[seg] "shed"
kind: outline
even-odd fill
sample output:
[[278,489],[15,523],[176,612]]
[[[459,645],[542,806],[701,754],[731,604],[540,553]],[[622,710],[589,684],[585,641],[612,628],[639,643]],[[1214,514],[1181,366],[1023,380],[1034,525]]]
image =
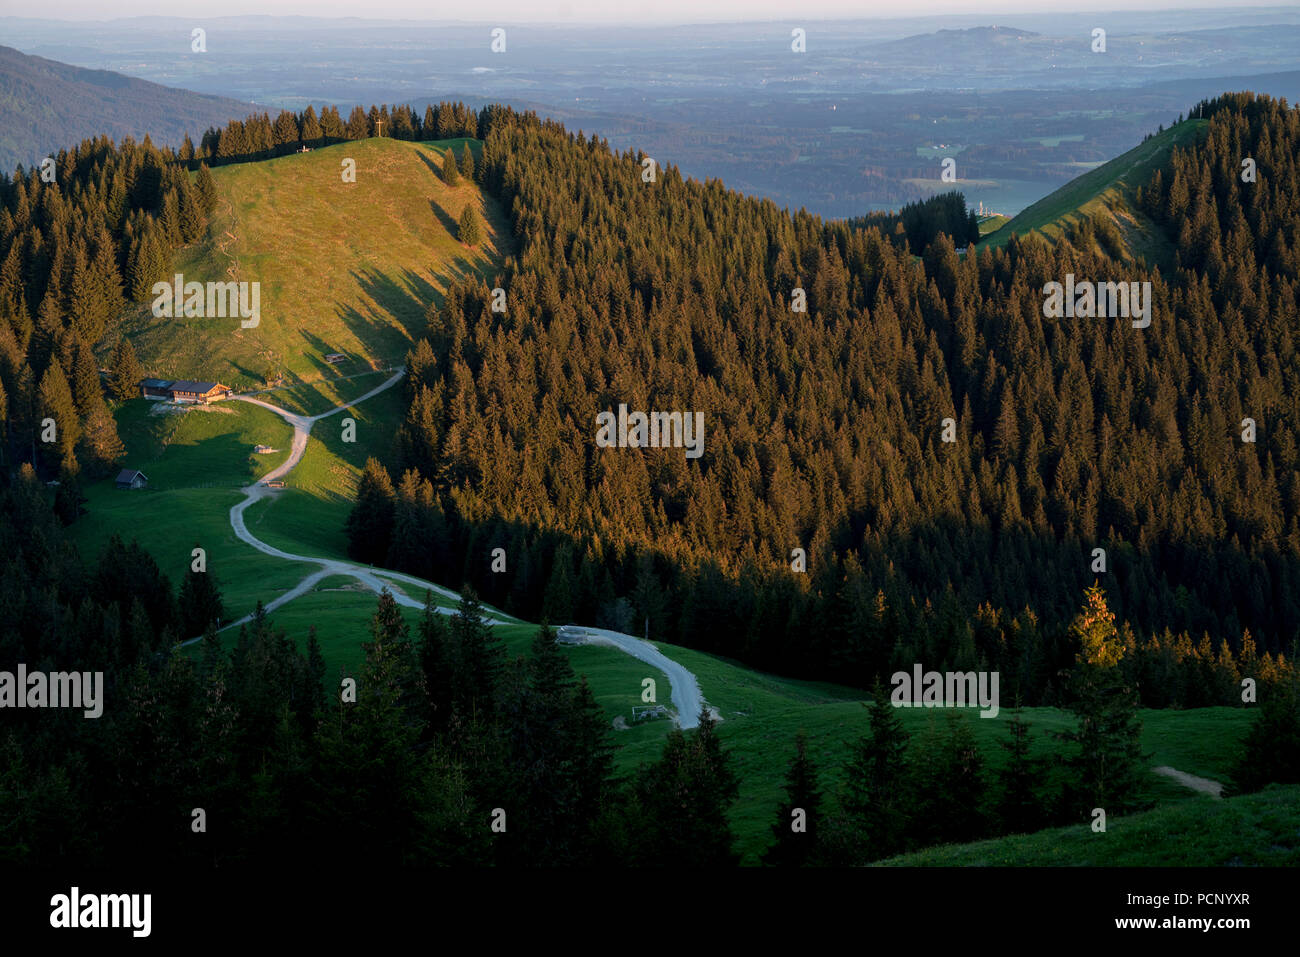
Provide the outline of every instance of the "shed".
[[148,480],[146,475],[139,470],[123,469],[119,473],[115,481],[116,487],[120,489],[141,489],[147,487]]

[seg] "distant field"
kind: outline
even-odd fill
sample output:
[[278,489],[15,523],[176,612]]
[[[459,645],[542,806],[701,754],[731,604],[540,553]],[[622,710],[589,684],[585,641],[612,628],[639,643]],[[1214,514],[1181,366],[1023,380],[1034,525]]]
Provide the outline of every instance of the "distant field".
[[[261,162],[216,167],[213,172],[220,198],[205,240],[178,253],[173,270],[192,280],[259,281],[261,322],[256,329],[241,330],[238,319],[154,319],[145,304],[132,306],[124,325],[147,373],[164,377],[218,380],[239,390],[261,388],[266,381],[282,373],[287,383],[315,382],[296,398],[307,411],[324,411],[350,388],[330,381],[376,368],[400,365],[414,337],[422,333],[426,308],[439,300],[448,283],[470,274],[491,274],[510,249],[504,213],[468,179],[449,189],[439,175],[444,149],[463,150],[466,139],[425,144],[374,137]],[[465,205],[473,203],[485,215],[487,242],[473,251],[456,239],[456,223]],[[356,183],[342,183],[341,164],[346,157],[356,161]],[[338,365],[326,364],[323,357],[336,351],[350,357]]]
[[1058,146],[1063,142],[1079,142],[1084,140],[1084,134],[1063,134],[1063,135],[1039,137],[1031,137],[1027,138],[1026,142],[1032,142],[1047,147],[1053,148]]
[[928,158],[954,156],[958,155],[968,147],[965,145],[950,145],[941,147],[930,145],[916,146],[916,155]]

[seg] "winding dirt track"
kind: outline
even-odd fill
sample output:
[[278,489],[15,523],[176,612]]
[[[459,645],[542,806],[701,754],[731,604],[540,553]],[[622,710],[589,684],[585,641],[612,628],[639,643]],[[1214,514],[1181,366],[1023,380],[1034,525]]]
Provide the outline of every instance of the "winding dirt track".
[[683,728],[694,728],[698,726],[703,700],[696,677],[682,665],[667,657],[648,641],[625,634],[598,628],[584,628],[587,638],[583,643],[588,644],[612,646],[637,659],[658,668],[668,676],[671,687],[671,700],[678,713],[677,724]]
[[1168,766],[1153,767],[1153,773],[1168,777],[1186,787],[1212,796],[1216,798],[1221,798],[1224,785],[1220,782],[1190,774]]
[[[310,433],[315,423],[352,407],[392,387],[401,379],[406,370],[401,369],[381,385],[348,403],[316,416],[299,415],[252,396],[230,396],[235,400],[251,403],[276,413],[294,428],[289,458],[258,481],[243,489],[245,498],[229,510],[231,527],[237,537],[262,553],[284,560],[321,566],[296,585],[264,606],[270,612],[312,590],[321,580],[334,575],[351,576],[376,593],[387,587],[397,604],[422,609],[424,602],[402,592],[397,583],[432,592],[454,601],[460,601],[458,594],[437,584],[402,573],[344,561],[293,554],[260,541],[247,528],[244,513],[252,504],[276,493],[264,483],[283,478],[297,465],[305,451]],[[677,723],[684,728],[696,728],[703,701],[695,675],[647,642],[629,635],[602,629],[588,628],[588,643],[612,646],[663,671],[670,679],[672,701],[678,712]],[[486,617],[486,624],[518,623],[519,619]],[[253,616],[248,615],[223,627],[223,631],[247,623]],[[453,615],[455,610],[438,607],[438,613]],[[182,643],[189,645],[201,640],[201,636]]]

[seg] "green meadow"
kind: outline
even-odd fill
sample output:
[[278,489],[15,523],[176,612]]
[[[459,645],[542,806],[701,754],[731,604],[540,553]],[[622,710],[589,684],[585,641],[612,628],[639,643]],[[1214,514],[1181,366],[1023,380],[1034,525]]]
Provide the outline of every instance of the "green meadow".
[[[163,377],[217,380],[243,392],[277,381],[300,388],[290,401],[308,412],[322,412],[351,396],[356,374],[400,365],[413,340],[423,331],[427,306],[439,302],[449,282],[472,275],[491,275],[510,250],[506,217],[470,180],[448,188],[439,174],[445,149],[482,148],[475,141],[412,142],[373,137],[260,162],[222,166],[212,170],[220,198],[205,239],[179,252],[172,267],[188,281],[247,281],[260,283],[260,323],[244,330],[237,318],[153,318],[147,303],[133,305],[124,323],[147,374]],[[485,243],[473,250],[456,239],[456,223],[467,203],[477,207],[485,220]],[[356,162],[356,182],[343,182],[344,160]],[[331,352],[348,358],[335,366],[323,360]]]
[[882,861],[882,866],[1066,866],[1139,867],[1300,866],[1300,786],[1273,785],[1257,793],[1221,800],[1197,795],[1141,813],[1108,820],[1106,832],[1095,832],[1085,824],[965,844],[936,847]]

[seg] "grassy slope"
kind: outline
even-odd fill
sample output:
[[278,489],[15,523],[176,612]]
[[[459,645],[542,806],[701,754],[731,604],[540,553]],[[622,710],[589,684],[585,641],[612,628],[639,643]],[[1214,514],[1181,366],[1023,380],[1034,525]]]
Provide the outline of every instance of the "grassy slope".
[[938,847],[889,859],[882,864],[897,866],[1102,866],[1126,867],[1251,865],[1300,866],[1300,786],[1273,786],[1261,792],[1220,801],[1202,795],[1124,818],[1110,819],[1105,833],[1095,833],[1085,824],[967,844]]
[[[448,189],[438,172],[445,147],[461,151],[466,140],[415,143],[384,138],[355,141],[262,162],[219,167],[213,171],[220,198],[205,240],[178,253],[173,268],[189,281],[233,280],[261,282],[260,323],[256,329],[242,330],[237,319],[153,319],[146,304],[134,306],[125,325],[147,373],[178,378],[216,379],[239,389],[260,388],[268,375],[282,370],[286,384],[313,383],[292,397],[299,406],[316,413],[337,404],[336,380],[375,368],[400,364],[414,336],[422,332],[426,306],[439,300],[448,282],[471,273],[491,275],[507,249],[509,233],[504,214],[469,181]],[[487,242],[472,251],[455,239],[455,225],[465,205],[472,203],[485,215]],[[343,183],[340,174],[345,157],[356,161],[356,183]],[[349,354],[349,361],[330,367],[322,358],[333,351]],[[345,384],[344,397],[364,391]]]
[[[732,754],[741,782],[740,797],[732,813],[733,826],[745,863],[754,863],[770,838],[770,827],[783,794],[784,774],[793,754],[794,735],[801,729],[807,733],[809,753],[822,770],[823,792],[834,793],[842,783],[839,771],[848,758],[848,744],[867,732],[870,725],[861,692],[834,685],[799,681],[762,674],[697,651],[661,644],[662,651],[695,672],[708,703],[720,709],[723,720],[718,732]],[[1149,767],[1165,765],[1220,781],[1226,780],[1252,715],[1244,709],[1213,708],[1184,711],[1142,711],[1142,746]],[[1073,716],[1055,708],[1026,708],[1021,712],[1031,727],[1031,754],[1046,759],[1068,747],[1052,735],[1074,728]],[[1005,752],[999,743],[1010,740],[1007,725],[1014,713],[1003,709],[996,718],[980,718],[974,710],[961,714],[974,733],[991,776],[1005,764]],[[1193,793],[1153,773],[1145,782],[1143,799],[1155,802],[1183,802]],[[898,713],[914,742],[931,724],[941,729],[947,713],[929,709],[900,709]]]
[[[264,409],[243,402],[223,402],[204,407],[180,407],[139,399],[126,402],[117,412],[118,429],[127,451],[122,465],[146,472],[153,490],[213,486],[243,487],[262,476],[287,458],[293,429],[280,417]],[[276,453],[254,454],[254,447],[260,444],[276,449]]]
[[[316,423],[303,458],[287,478],[289,489],[272,499],[266,499],[249,508],[245,516],[249,528],[260,540],[299,554],[346,559],[344,522],[351,509],[357,482],[367,457],[387,458],[397,426],[406,411],[401,383],[350,410]],[[355,421],[355,442],[343,442],[343,421],[348,416]],[[367,390],[380,383],[367,378]],[[272,394],[268,401],[278,402],[278,394]]]
[[1082,175],[1021,212],[1000,228],[981,238],[980,246],[1001,247],[1015,234],[1024,237],[1032,233],[1054,243],[1070,224],[1098,213],[1113,218],[1127,241],[1130,253],[1164,269],[1171,260],[1169,245],[1149,219],[1135,206],[1135,190],[1147,182],[1157,167],[1165,163],[1175,146],[1186,147],[1202,134],[1209,122],[1189,119],[1162,132],[1122,155]]
[[[402,358],[413,332],[421,331],[425,306],[439,300],[446,279],[473,271],[491,273],[508,249],[498,243],[509,234],[503,212],[468,181],[448,190],[437,171],[444,148],[463,149],[465,139],[425,144],[373,138],[258,163],[220,167],[213,171],[222,199],[207,240],[179,253],[176,269],[197,280],[218,279],[231,267],[236,278],[262,281],[262,322],[256,330],[240,331],[236,320],[153,320],[141,305],[125,321],[148,372],[240,383],[241,370],[269,350],[284,358],[286,377],[307,379],[263,396],[291,410],[314,413],[358,397],[389,377],[357,361],[328,367],[319,358],[336,349],[372,359]],[[121,464],[146,471],[152,486],[147,492],[117,492],[108,480],[87,487],[91,512],[72,529],[82,553],[93,560],[113,532],[144,545],[176,585],[182,577],[195,543],[208,549],[209,566],[222,584],[229,617],[239,617],[286,590],[311,571],[312,566],[275,560],[236,540],[227,515],[243,487],[285,460],[292,430],[271,412],[235,400],[155,417],[160,405],[139,400],[123,404],[115,413],[127,452]],[[349,412],[319,422],[285,492],[249,510],[246,521],[259,537],[300,554],[346,557],[342,525],[365,457],[388,449],[403,410],[400,384]],[[362,627],[373,612],[373,595],[335,591],[328,615],[313,617],[292,604],[279,611],[286,624],[318,622],[323,639]],[[488,243],[469,251],[454,238],[456,220],[466,203],[476,203],[488,225]],[[343,185],[338,172],[344,156],[357,160],[357,183]],[[356,420],[356,443],[341,442],[341,422],[347,413]],[[257,443],[281,450],[277,455],[252,456]],[[352,642],[338,645],[339,662],[350,660]]]

